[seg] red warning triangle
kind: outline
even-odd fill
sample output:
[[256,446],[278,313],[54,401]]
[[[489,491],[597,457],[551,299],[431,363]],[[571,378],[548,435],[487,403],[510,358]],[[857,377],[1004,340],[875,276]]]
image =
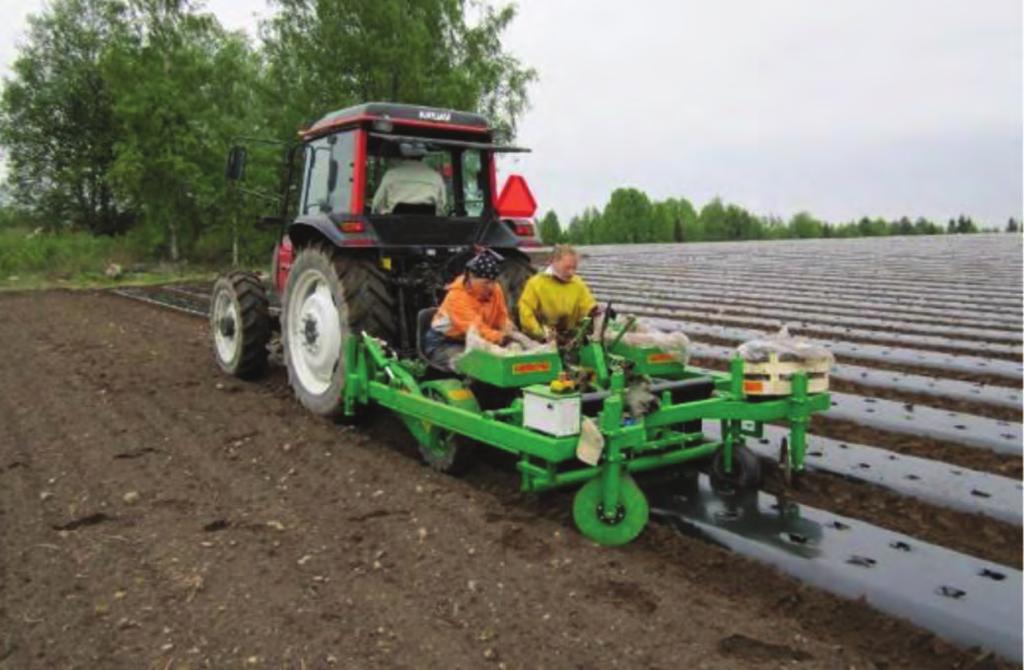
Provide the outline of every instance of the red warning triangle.
[[537,208],[537,204],[524,178],[519,175],[510,175],[503,188],[497,202],[497,208],[499,216],[509,218],[528,218],[533,216]]

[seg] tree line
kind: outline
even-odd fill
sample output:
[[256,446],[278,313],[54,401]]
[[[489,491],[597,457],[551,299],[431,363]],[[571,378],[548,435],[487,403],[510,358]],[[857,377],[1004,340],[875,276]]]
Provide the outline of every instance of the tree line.
[[[52,0],[30,19],[27,34],[0,94],[0,144],[7,153],[7,173],[0,222],[53,231],[73,230],[105,235],[127,235],[148,254],[170,258],[222,259],[239,221],[251,221],[274,205],[226,191],[225,154],[241,136],[294,141],[299,130],[329,111],[365,101],[384,100],[479,111],[511,137],[527,102],[527,88],[536,74],[502,47],[502,35],[515,15],[515,5],[497,7],[458,0],[274,0],[270,17],[260,23],[258,39],[225,29],[212,14],[197,9],[189,0]],[[251,143],[246,188],[270,194],[278,192],[281,147]],[[250,230],[244,233],[253,259],[266,256],[267,239]]]
[[[619,188],[614,191],[603,209],[590,207],[570,219],[567,226],[563,226],[554,211],[548,211],[539,221],[538,230],[544,243],[601,244],[761,240],[801,238],[839,238],[900,235],[966,234],[980,232],[980,228],[970,216],[961,215],[942,224],[920,217],[913,220],[907,217],[894,220],[864,217],[856,221],[832,223],[818,219],[806,211],[801,211],[786,220],[776,216],[759,216],[738,205],[726,203],[716,197],[698,210],[685,198],[652,199],[636,188]],[[1012,217],[1006,224],[1007,232],[1018,232],[1020,223]]]

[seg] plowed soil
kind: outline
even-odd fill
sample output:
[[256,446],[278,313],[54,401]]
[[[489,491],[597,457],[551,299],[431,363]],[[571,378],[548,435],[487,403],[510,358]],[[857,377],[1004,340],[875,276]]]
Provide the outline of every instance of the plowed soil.
[[653,524],[634,544],[620,549],[597,548],[571,529],[568,494],[520,497],[512,473],[486,464],[465,480],[450,479],[420,466],[408,438],[386,416],[356,430],[309,417],[294,401],[279,367],[263,382],[243,383],[225,378],[212,362],[203,321],[114,296],[91,293],[0,294],[0,335],[5,355],[0,358],[0,668],[565,668],[964,667],[997,665],[857,603],[834,598],[709,544]]

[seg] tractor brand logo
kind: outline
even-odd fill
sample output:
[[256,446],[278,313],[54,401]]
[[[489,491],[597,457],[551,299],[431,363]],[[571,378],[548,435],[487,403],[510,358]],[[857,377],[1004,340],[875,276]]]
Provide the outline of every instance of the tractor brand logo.
[[512,368],[513,375],[519,375],[532,373],[549,372],[551,369],[551,363],[546,361],[539,362],[513,364]]
[[419,110],[419,118],[422,120],[446,122],[451,122],[451,113],[433,110]]
[[671,353],[663,352],[651,354],[647,357],[647,363],[653,364],[673,362],[675,359]]

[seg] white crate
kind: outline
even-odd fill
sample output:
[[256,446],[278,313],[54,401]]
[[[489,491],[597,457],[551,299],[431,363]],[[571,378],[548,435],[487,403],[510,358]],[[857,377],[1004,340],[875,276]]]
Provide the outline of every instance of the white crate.
[[830,362],[826,360],[801,362],[779,361],[777,353],[773,352],[769,356],[769,361],[760,363],[744,362],[744,392],[749,396],[786,396],[792,394],[792,376],[797,372],[806,372],[808,379],[808,393],[826,392],[829,387]]
[[555,394],[543,389],[524,391],[523,426],[556,437],[575,435],[580,432],[581,410],[581,400],[579,394],[563,395]]

